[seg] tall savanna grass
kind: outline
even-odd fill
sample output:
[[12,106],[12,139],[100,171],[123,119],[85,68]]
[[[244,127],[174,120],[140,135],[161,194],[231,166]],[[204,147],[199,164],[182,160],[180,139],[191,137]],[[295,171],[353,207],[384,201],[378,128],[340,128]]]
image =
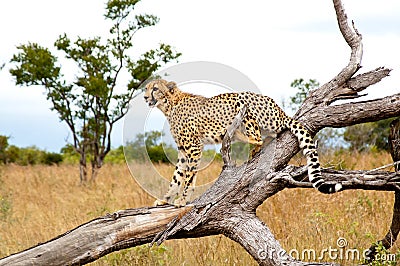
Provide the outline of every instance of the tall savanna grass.
[[[122,209],[148,206],[152,205],[154,199],[148,195],[135,183],[125,164],[104,165],[95,183],[80,185],[77,165],[45,166],[20,166],[12,165],[0,166],[0,258],[50,239],[96,217]],[[385,192],[354,190],[331,195],[323,195],[311,189],[286,189],[264,202],[257,210],[257,214],[271,229],[284,248],[288,251],[313,249],[319,252],[330,247],[337,248],[337,239],[342,236],[348,241],[348,248],[366,249],[374,242],[382,238],[388,231],[391,220],[394,197],[393,192]],[[223,236],[215,236],[196,239],[168,240],[163,245],[150,248],[146,245],[113,253],[91,264],[94,265],[257,265],[254,261],[239,245]],[[356,154],[343,153],[321,158],[322,165],[346,169],[372,169],[392,162],[389,154],[385,153]],[[220,164],[215,164],[202,172],[203,178],[217,177],[220,171]],[[158,171],[170,176],[174,166],[157,165]],[[306,160],[302,157],[295,157],[291,163],[304,164]],[[337,260],[338,263],[350,265],[359,261]],[[390,252],[395,253],[400,245],[395,245]],[[326,262],[330,258],[325,256],[322,260]]]

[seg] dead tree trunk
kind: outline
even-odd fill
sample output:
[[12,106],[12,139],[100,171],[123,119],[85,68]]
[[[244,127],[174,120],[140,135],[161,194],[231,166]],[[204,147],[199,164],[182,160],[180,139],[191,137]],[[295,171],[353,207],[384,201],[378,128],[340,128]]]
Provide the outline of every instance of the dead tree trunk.
[[[390,228],[388,232],[383,239],[377,242],[382,242],[382,245],[387,249],[391,248],[396,240],[400,231],[400,189],[395,190],[395,200],[393,209],[393,213],[392,222]],[[395,171],[398,173],[400,169],[399,162],[400,164],[400,119],[395,119],[397,120],[392,121],[390,125],[389,145],[391,153],[392,158],[395,163]],[[367,260],[371,262],[374,258],[377,253],[376,249],[376,245],[373,245],[369,248],[369,252],[365,255],[367,255]]]
[[[393,120],[390,125],[390,131],[389,138],[388,140],[392,158],[394,162],[399,162],[400,160],[400,118]],[[396,172],[400,171],[400,165],[396,163],[395,168]]]
[[[225,157],[226,166],[213,186],[188,206],[179,209],[171,207],[145,208],[121,211],[88,222],[50,241],[0,260],[0,265],[15,265],[36,264],[45,265],[84,264],[114,251],[151,242],[159,244],[167,239],[180,238],[191,238],[209,235],[222,234],[241,244],[260,265],[305,265],[310,264],[297,261],[286,253],[269,229],[256,215],[256,208],[268,198],[286,188],[312,188],[311,182],[306,181],[307,171],[305,167],[296,167],[288,165],[289,160],[299,151],[298,143],[294,135],[287,131],[279,135],[256,156],[246,164],[236,167],[229,163],[229,158]],[[311,93],[295,116],[314,136],[323,127],[342,127],[365,122],[369,122],[391,117],[400,116],[400,93],[379,99],[360,102],[346,103],[331,105],[335,101],[342,99],[351,99],[362,97],[358,93],[389,75],[390,69],[380,68],[361,74],[355,75],[361,66],[362,48],[362,37],[355,28],[350,26],[340,0],[333,0],[340,31],[351,49],[349,64],[330,81]],[[398,173],[378,171],[340,171],[323,169],[322,173],[324,180],[341,182],[344,189],[354,189],[400,191],[400,177]],[[395,207],[395,214],[397,218],[399,213],[397,196]]]

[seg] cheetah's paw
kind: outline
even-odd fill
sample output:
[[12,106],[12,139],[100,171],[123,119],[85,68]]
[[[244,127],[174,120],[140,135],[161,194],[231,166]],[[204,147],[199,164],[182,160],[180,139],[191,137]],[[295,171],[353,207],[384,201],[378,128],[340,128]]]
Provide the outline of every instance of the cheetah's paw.
[[174,206],[180,208],[178,207],[182,207],[186,205],[186,200],[183,198],[177,198],[174,202]]
[[169,203],[167,201],[158,199],[154,202],[153,206],[154,204],[155,208],[157,206],[161,206],[166,205]]

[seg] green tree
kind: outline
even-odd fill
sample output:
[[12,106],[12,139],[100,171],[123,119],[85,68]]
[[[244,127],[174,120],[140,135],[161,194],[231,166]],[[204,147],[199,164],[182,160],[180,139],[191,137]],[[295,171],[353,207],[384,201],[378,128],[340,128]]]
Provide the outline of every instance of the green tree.
[[4,163],[3,164],[7,163],[7,149],[9,144],[8,141],[9,137],[0,135],[0,163]]
[[[133,37],[140,30],[157,24],[159,20],[156,16],[145,14],[134,15],[133,11],[139,0],[109,0],[106,5],[104,18],[112,22],[109,38],[104,41],[101,37],[96,37],[84,39],[79,37],[73,42],[65,33],[56,40],[54,47],[65,56],[67,60],[73,61],[77,67],[74,79],[67,81],[61,71],[61,66],[56,56],[47,48],[43,47],[36,43],[30,43],[18,46],[19,53],[14,55],[11,61],[15,66],[9,71],[16,80],[16,84],[28,86],[33,85],[44,86],[47,98],[52,104],[52,109],[58,113],[60,119],[67,124],[72,133],[72,144],[75,150],[80,156],[80,178],[82,182],[87,181],[87,161],[90,156],[91,168],[91,179],[94,180],[103,163],[104,159],[111,149],[111,134],[114,124],[127,113],[130,101],[137,93],[142,84],[159,68],[172,60],[176,60],[180,55],[172,49],[170,45],[160,44],[158,48],[149,50],[136,59],[132,58],[130,54],[134,46]],[[131,78],[123,90],[119,81],[124,72],[130,74]]]
[[292,111],[294,111],[298,110],[301,104],[303,103],[307,96],[310,90],[312,90],[318,88],[320,84],[317,80],[313,79],[308,79],[310,80],[306,81],[302,78],[298,79],[296,79],[289,85],[293,88],[297,90],[296,94],[290,98],[289,106],[291,107]]
[[79,162],[80,158],[79,154],[77,154],[73,145],[71,144],[66,144],[65,146],[61,148],[60,152],[63,158],[63,162],[65,163],[74,164]]
[[106,162],[108,163],[117,164],[123,163],[126,161],[125,159],[123,146],[120,146],[116,148],[111,150],[106,158]]
[[344,138],[350,145],[349,149],[358,151],[385,150],[389,150],[389,146],[388,141],[390,129],[390,123],[396,118],[387,119],[378,121],[354,125],[346,128],[344,134]]
[[63,158],[61,154],[52,152],[44,152],[42,158],[41,163],[48,165],[59,165],[63,160]]
[[[160,131],[149,131],[151,132],[147,132],[144,134],[145,144],[146,147],[159,146],[161,143],[161,139],[164,135],[164,132]],[[139,135],[139,139],[141,139],[143,138],[140,133]]]
[[46,165],[60,164],[63,159],[61,154],[41,150],[34,146],[24,148],[20,148],[13,145],[9,145],[8,142],[9,137],[0,135],[0,163],[8,164],[9,163],[13,163],[21,165],[48,164]]
[[124,148],[125,156],[127,157],[128,161],[132,160],[136,160],[140,162],[144,162],[148,156],[152,162],[158,162],[169,163],[170,161],[175,162],[177,159],[177,150],[170,145],[162,142],[162,138],[164,135],[164,133],[159,131],[151,131],[144,134],[139,133],[135,136],[135,140],[127,143]]
[[18,159],[19,161],[20,152],[20,148],[14,145],[11,145],[7,148],[6,153],[6,162],[9,163],[17,163]]
[[16,161],[17,164],[25,166],[29,165],[33,165],[42,163],[42,160],[44,152],[40,150],[36,147],[35,146],[32,146],[24,148],[19,148],[19,152],[18,157]]

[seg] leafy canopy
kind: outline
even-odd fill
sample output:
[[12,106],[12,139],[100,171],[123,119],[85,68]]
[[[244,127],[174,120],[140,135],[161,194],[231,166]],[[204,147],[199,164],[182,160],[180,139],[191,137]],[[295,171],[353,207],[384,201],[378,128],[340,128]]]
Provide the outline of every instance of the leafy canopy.
[[[111,150],[110,135],[114,124],[127,113],[130,101],[137,93],[142,84],[159,68],[169,62],[177,59],[181,54],[177,52],[169,45],[161,43],[158,48],[148,50],[136,59],[131,56],[134,45],[133,37],[139,30],[156,25],[159,20],[156,16],[145,14],[133,14],[135,6],[139,1],[135,0],[109,0],[106,4],[104,18],[112,22],[107,39],[98,36],[73,40],[64,33],[55,41],[54,46],[58,52],[64,56],[66,61],[71,61],[77,68],[74,79],[67,80],[62,72],[62,65],[51,50],[36,43],[21,44],[17,47],[19,52],[13,56],[11,62],[15,65],[10,70],[11,75],[15,77],[16,84],[26,86],[37,85],[45,87],[47,99],[52,103],[51,109],[58,113],[60,120],[65,121],[71,130],[74,149],[84,157],[89,153],[93,155],[94,163],[100,166],[105,156]],[[122,85],[121,76],[128,77],[126,84]]]

